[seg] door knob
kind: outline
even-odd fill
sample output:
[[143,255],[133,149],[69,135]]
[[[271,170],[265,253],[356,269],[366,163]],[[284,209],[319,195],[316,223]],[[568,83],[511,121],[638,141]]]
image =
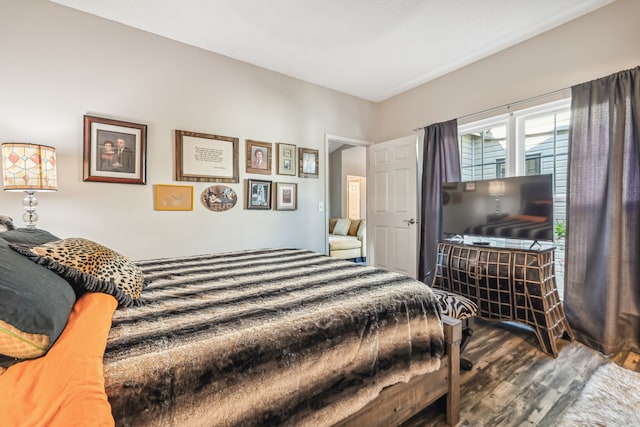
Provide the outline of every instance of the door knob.
[[413,218],[412,218],[408,220],[404,220],[402,221],[408,224],[406,225],[412,225],[418,223],[418,221],[417,221]]

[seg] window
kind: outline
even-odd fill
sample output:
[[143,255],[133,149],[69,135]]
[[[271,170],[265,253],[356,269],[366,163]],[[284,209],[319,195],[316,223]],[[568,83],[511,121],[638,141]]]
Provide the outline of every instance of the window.
[[[568,159],[568,137],[570,121],[570,99],[563,100],[462,125],[459,128],[459,141],[462,181],[501,178],[502,177],[543,174],[553,174],[554,208],[554,223],[565,222],[566,210],[567,171]],[[563,287],[564,265],[564,248],[562,242],[557,242],[556,257],[556,274],[559,289]]]

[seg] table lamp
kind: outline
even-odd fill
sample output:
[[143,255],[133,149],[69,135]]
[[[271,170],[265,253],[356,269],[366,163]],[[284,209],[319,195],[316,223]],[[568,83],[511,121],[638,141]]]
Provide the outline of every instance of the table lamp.
[[36,191],[47,192],[57,190],[56,156],[55,148],[42,145],[22,143],[2,143],[2,149],[3,179],[5,191],[23,191],[27,194],[22,203],[26,211],[22,217],[28,228],[34,228],[39,218],[36,209],[38,202],[35,196]]
[[496,200],[496,210],[495,214],[498,215],[500,214],[500,196],[505,194],[505,185],[504,181],[500,180],[494,180],[489,182],[489,186],[488,191],[490,195],[495,196]]

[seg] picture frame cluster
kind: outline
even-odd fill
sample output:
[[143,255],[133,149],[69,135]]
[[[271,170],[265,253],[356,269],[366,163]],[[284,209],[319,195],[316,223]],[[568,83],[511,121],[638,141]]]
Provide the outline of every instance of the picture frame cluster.
[[[233,208],[238,200],[237,192],[228,185],[240,183],[240,138],[182,130],[174,130],[175,182],[213,183],[199,194],[202,205],[211,211],[220,212]],[[248,210],[296,210],[298,203],[298,183],[274,181],[265,178],[273,174],[294,178],[319,178],[319,150],[302,147],[287,143],[274,143],[246,138],[244,148],[245,166],[244,171],[246,175],[261,175],[262,179],[248,176],[244,179],[244,208]],[[147,125],[121,120],[84,115],[83,181],[146,185]],[[154,209],[160,211],[189,211],[194,209],[194,187],[190,185],[154,184]]]

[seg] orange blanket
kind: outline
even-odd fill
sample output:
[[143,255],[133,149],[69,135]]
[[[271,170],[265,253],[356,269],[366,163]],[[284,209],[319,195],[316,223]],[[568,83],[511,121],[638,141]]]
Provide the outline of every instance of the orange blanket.
[[0,376],[0,424],[5,427],[22,426],[64,427],[75,426],[114,426],[114,421],[104,388],[103,365],[103,356],[112,317],[117,305],[115,298],[109,295],[100,293],[87,293],[77,301],[71,314],[67,325],[60,337],[45,356],[13,365]]

